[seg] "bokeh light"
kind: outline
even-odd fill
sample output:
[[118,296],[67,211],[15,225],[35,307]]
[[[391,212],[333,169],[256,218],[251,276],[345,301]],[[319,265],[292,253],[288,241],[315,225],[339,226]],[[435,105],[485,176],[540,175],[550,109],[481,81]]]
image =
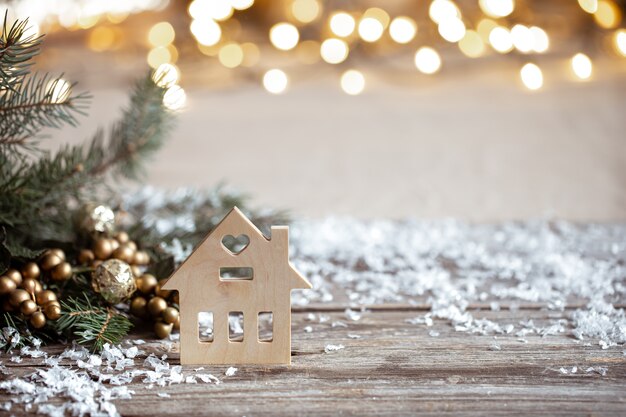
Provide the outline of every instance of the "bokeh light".
[[175,38],[175,32],[173,26],[168,22],[159,22],[151,27],[148,33],[148,39],[149,43],[153,46],[166,46],[173,42]]
[[541,28],[533,25],[530,29],[532,36],[532,48],[535,52],[542,53],[546,52],[549,48],[550,43],[549,38],[546,32]]
[[47,82],[46,88],[46,92],[47,100],[51,103],[62,103],[66,101],[70,98],[72,86],[69,82],[62,78],[58,78],[60,79],[51,80]]
[[339,12],[332,15],[329,21],[330,28],[333,33],[338,36],[342,37],[346,37],[350,35],[354,32],[356,25],[355,19],[349,14],[344,12]]
[[206,46],[211,46],[216,44],[220,41],[222,32],[219,24],[214,21],[210,19],[196,19],[191,22],[190,28],[191,32],[199,43]]
[[154,71],[153,75],[153,79],[156,84],[162,87],[169,87],[175,84],[179,81],[180,74],[178,69],[175,65],[168,63],[163,63]]
[[440,24],[443,20],[455,17],[460,19],[460,12],[456,5],[452,1],[448,0],[433,0],[429,8],[429,16],[434,23]]
[[183,88],[177,85],[171,85],[166,91],[163,97],[163,103],[165,107],[169,109],[174,111],[179,110],[183,108],[186,102],[186,94]]
[[299,33],[297,28],[293,24],[283,22],[274,25],[270,30],[270,40],[273,45],[278,49],[286,51],[294,48],[297,44],[299,40]]
[[271,69],[264,74],[263,79],[263,85],[265,89],[269,92],[273,94],[279,94],[283,93],[286,89],[288,85],[288,78],[286,74],[282,70],[278,69]]
[[540,68],[536,65],[532,63],[527,63],[521,68],[520,72],[520,76],[522,81],[526,88],[530,90],[536,90],[540,89],[543,85],[543,74]]
[[245,10],[249,8],[254,4],[254,0],[230,0],[231,6],[236,10]]
[[340,83],[342,90],[346,93],[350,95],[356,95],[361,94],[365,87],[365,78],[361,72],[353,69],[344,72],[341,77]]
[[497,18],[509,16],[514,10],[515,8],[515,0],[479,0],[479,5],[483,12],[489,16]]
[[456,17],[447,17],[440,21],[438,28],[439,33],[446,41],[451,42],[458,42],[464,37],[466,30],[465,26],[462,20]]
[[524,25],[516,24],[511,30],[510,34],[511,34],[512,43],[517,50],[523,53],[527,53],[533,50],[534,43],[534,39],[532,31]]
[[596,0],[578,0],[578,2],[581,8],[586,12],[592,14],[596,12],[598,7],[598,1]]
[[590,58],[586,55],[582,53],[578,53],[572,57],[571,62],[571,66],[572,70],[576,77],[582,80],[586,80],[590,78],[592,74],[593,68],[592,62]]
[[222,65],[228,68],[234,68],[242,64],[244,57],[244,53],[242,47],[238,44],[233,42],[225,45],[221,48],[218,54],[218,59]]
[[480,35],[476,32],[472,30],[468,30],[463,38],[459,42],[459,48],[463,54],[469,57],[474,58],[480,57],[484,53],[485,49],[485,45]]
[[623,56],[626,57],[626,30],[622,29],[619,30],[614,33],[614,45],[617,52]]
[[296,0],[292,2],[291,11],[295,19],[303,23],[308,23],[312,22],[317,19],[321,12],[321,7],[320,3],[316,0]]
[[417,31],[417,25],[414,20],[408,17],[402,16],[393,19],[390,24],[389,29],[389,33],[392,39],[396,42],[401,44],[405,44],[411,42],[416,35]]
[[494,50],[501,53],[505,53],[510,52],[513,48],[513,43],[511,35],[509,31],[505,27],[499,26],[491,30],[489,37],[489,41]]
[[241,65],[245,67],[252,67],[258,63],[260,59],[260,51],[257,45],[251,42],[247,42],[240,45],[243,53],[243,60]]
[[622,17],[621,12],[618,6],[613,1],[609,0],[599,0],[598,3],[596,12],[593,15],[596,22],[600,27],[607,29],[615,28],[620,22]]
[[324,41],[321,45],[320,50],[320,54],[323,60],[331,64],[337,64],[343,62],[347,58],[349,51],[348,45],[345,41],[335,38],[331,38]]
[[167,47],[160,46],[150,50],[147,56],[147,61],[150,67],[155,69],[162,64],[172,62],[172,57],[171,53]]
[[212,19],[222,21],[231,17],[234,11],[230,0],[195,0],[190,3],[188,10],[189,14],[195,19]]
[[359,22],[358,29],[359,36],[366,42],[374,42],[380,39],[384,31],[384,27],[382,23],[378,20],[372,17],[365,17]]
[[440,70],[441,64],[441,59],[438,53],[433,49],[429,47],[422,47],[416,52],[414,61],[417,69],[421,72],[427,74],[433,74]]

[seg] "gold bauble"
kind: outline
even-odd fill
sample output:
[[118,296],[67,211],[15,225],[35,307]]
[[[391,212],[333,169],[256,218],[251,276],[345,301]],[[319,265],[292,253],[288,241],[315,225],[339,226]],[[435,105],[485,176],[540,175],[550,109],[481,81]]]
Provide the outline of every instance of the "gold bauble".
[[114,251],[120,247],[120,242],[116,241],[118,240],[111,238],[109,239],[108,239],[111,245],[112,251]]
[[44,327],[46,323],[46,319],[43,313],[38,311],[37,311],[30,316],[30,322],[33,327],[37,329]]
[[131,301],[130,306],[130,310],[133,315],[140,317],[145,317],[147,314],[147,302],[145,298],[141,297],[136,297]]
[[94,254],[97,259],[101,260],[105,260],[109,258],[113,252],[113,248],[110,240],[106,238],[98,238],[94,243],[92,249]]
[[140,267],[136,265],[131,265],[131,270],[134,276],[137,277],[141,276],[142,275],[142,271]]
[[52,301],[45,305],[44,310],[45,315],[48,319],[53,320],[55,320],[59,318],[61,314],[61,307],[59,303],[55,301]]
[[41,258],[40,263],[41,268],[45,271],[48,271],[55,267],[63,262],[63,259],[56,254],[49,252],[48,252]]
[[31,297],[28,292],[22,289],[17,289],[10,293],[9,299],[11,303],[12,306],[16,308],[20,306],[20,305],[23,301],[31,299]]
[[174,324],[170,324],[161,322],[156,322],[154,326],[154,330],[157,337],[162,339],[167,338],[170,334],[172,330]]
[[174,329],[179,330],[180,328],[180,324],[181,320],[180,318],[180,314],[179,314],[176,320],[173,324]]
[[99,233],[111,234],[114,230],[115,226],[115,215],[112,209],[106,205],[88,204],[81,208],[78,215],[78,226],[86,232],[94,234]]
[[127,243],[129,240],[129,236],[127,232],[121,231],[120,231],[113,237],[121,244]]
[[55,255],[63,261],[64,261],[67,259],[63,250],[59,248],[48,249],[47,253]]
[[126,241],[126,245],[132,249],[134,253],[138,248],[136,243],[134,241],[130,240],[127,243]]
[[136,288],[135,280],[130,267],[127,263],[116,259],[111,259],[104,262],[98,266],[92,275],[92,285],[95,291],[99,293],[108,302],[112,304],[116,304],[130,297],[135,292]]
[[13,280],[16,285],[20,285],[22,281],[22,276],[20,272],[18,270],[14,269],[10,269],[6,271],[4,275],[8,276],[11,280]]
[[20,304],[20,309],[21,313],[27,316],[28,316],[32,315],[36,310],[37,312],[38,305],[32,300],[29,299],[24,301]]
[[87,249],[83,249],[79,251],[78,259],[79,263],[83,265],[87,265],[94,261],[95,260],[95,256],[92,250]]
[[137,265],[146,265],[150,262],[150,258],[147,252],[143,251],[136,251],[133,259],[133,263]]
[[53,301],[57,301],[57,297],[55,293],[53,291],[49,290],[45,290],[36,294],[36,300],[38,304],[42,306],[47,304],[48,303]]
[[112,257],[123,261],[127,263],[132,263],[134,258],[135,252],[131,247],[126,244],[122,244],[113,252]]
[[138,288],[142,293],[147,294],[151,294],[157,286],[158,282],[154,276],[150,274],[143,274],[140,278],[137,283],[138,284]]
[[34,262],[29,262],[23,266],[22,269],[22,276],[25,278],[29,278],[38,279],[40,275],[41,272],[39,266]]
[[174,324],[177,320],[179,316],[179,312],[176,308],[172,307],[167,307],[161,314],[161,316],[164,322],[170,324]]
[[166,284],[167,280],[168,279],[163,279],[161,280],[160,280],[156,288],[155,289],[155,294],[160,297],[166,299],[171,295],[172,291],[170,290],[165,290],[161,288]]
[[1,276],[0,279],[0,296],[8,294],[15,290],[17,286],[15,282],[10,278],[7,276]]
[[[29,293],[31,294],[35,294],[37,292],[38,282],[37,280],[31,278],[27,278],[22,281],[20,288],[24,289],[25,290]],[[41,284],[39,284],[39,287],[41,287]]]
[[155,317],[160,315],[167,307],[167,303],[163,298],[159,297],[153,297],[148,303],[147,307],[150,314]]
[[72,269],[71,265],[67,262],[62,262],[62,263],[53,268],[51,272],[51,276],[53,280],[58,281],[64,281],[70,278],[72,274]]

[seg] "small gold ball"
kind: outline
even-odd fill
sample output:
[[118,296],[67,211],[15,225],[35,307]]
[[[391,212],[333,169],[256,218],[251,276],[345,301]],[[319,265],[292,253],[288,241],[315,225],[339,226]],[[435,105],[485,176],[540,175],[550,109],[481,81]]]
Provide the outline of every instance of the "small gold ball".
[[30,278],[27,278],[22,281],[20,288],[24,289],[25,290],[29,293],[31,294],[35,294],[36,293],[37,285],[38,281],[34,279]]
[[29,278],[38,279],[40,275],[41,272],[39,266],[34,262],[29,262],[23,266],[22,271],[22,276],[25,278]]
[[28,316],[32,315],[36,310],[37,312],[38,305],[32,300],[29,299],[24,301],[20,304],[20,310],[24,315]]
[[154,330],[157,337],[161,339],[167,338],[170,334],[172,330],[174,324],[170,324],[161,322],[157,322],[154,326]]
[[17,286],[15,282],[10,278],[7,276],[1,276],[0,279],[0,296],[8,294],[15,290]]
[[174,329],[179,330],[180,328],[180,321],[181,323],[180,315],[179,315],[176,320],[173,324],[174,325]]
[[120,242],[116,241],[118,240],[111,238],[109,239],[108,239],[111,245],[112,251],[114,251],[120,247]]
[[136,265],[130,265],[131,268],[131,272],[134,274],[132,275],[138,277],[142,275],[142,271],[140,267]]
[[167,307],[161,314],[163,321],[169,324],[174,324],[178,318],[179,316],[179,312],[176,308],[172,307]]
[[127,232],[121,231],[114,236],[117,241],[121,244],[125,243],[129,241],[129,236]]
[[153,275],[149,274],[143,274],[140,278],[138,284],[138,288],[142,293],[147,294],[151,294],[155,289],[158,283],[157,279]]
[[47,304],[48,303],[53,301],[57,301],[57,297],[55,293],[53,291],[49,290],[44,290],[46,291],[39,292],[36,296],[36,300],[38,304],[42,306]]
[[136,297],[131,301],[130,308],[132,314],[139,317],[145,317],[147,314],[147,302],[145,298],[141,297]]
[[43,313],[38,311],[37,311],[30,316],[30,322],[33,327],[37,329],[44,327],[46,323],[46,319]]
[[123,244],[118,247],[113,253],[112,257],[116,259],[118,259],[130,264],[133,260],[135,255],[134,250],[125,244]]
[[7,276],[13,280],[16,285],[20,285],[22,281],[22,276],[18,270],[14,269],[10,269],[5,272],[6,277]]
[[167,280],[168,279],[164,279],[160,280],[155,290],[155,294],[160,297],[166,299],[171,295],[172,291],[170,290],[163,290],[162,288],[165,284]]
[[71,265],[67,262],[63,262],[52,269],[51,276],[53,280],[58,281],[64,281],[70,278],[72,274],[72,269]]
[[47,253],[52,254],[56,256],[63,261],[67,260],[66,259],[66,257],[64,251],[58,248],[48,249]]
[[149,312],[152,316],[159,316],[167,307],[167,303],[163,298],[159,297],[153,297],[148,303],[147,307]]
[[147,252],[143,251],[136,251],[133,259],[133,263],[137,265],[146,265],[150,262],[150,258]]
[[41,267],[44,271],[48,271],[55,267],[63,262],[63,259],[56,255],[56,254],[48,252],[43,257],[40,261],[40,265]]
[[83,249],[79,251],[78,259],[79,263],[83,265],[87,265],[94,261],[95,260],[95,256],[92,250],[87,249]]
[[126,241],[126,245],[132,249],[133,251],[137,251],[138,248],[136,243],[134,241],[130,240],[127,243]]
[[109,258],[113,252],[113,248],[110,240],[105,238],[100,238],[94,242],[92,249],[94,254],[97,259],[101,260],[105,260]]
[[35,281],[35,288],[34,293],[37,294],[43,291],[43,287],[40,281],[36,280]]
[[59,318],[61,314],[61,308],[59,303],[55,301],[54,301],[45,305],[44,310],[45,315],[48,319],[53,320],[55,320]]
[[22,289],[17,289],[10,293],[9,299],[13,307],[17,308],[23,301],[31,299],[31,298],[30,294],[26,291]]

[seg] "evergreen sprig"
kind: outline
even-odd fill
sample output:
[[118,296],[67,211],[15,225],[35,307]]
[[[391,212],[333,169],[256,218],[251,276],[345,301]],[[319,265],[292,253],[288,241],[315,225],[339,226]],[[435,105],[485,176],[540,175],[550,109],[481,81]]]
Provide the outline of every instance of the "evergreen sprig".
[[63,332],[69,332],[75,339],[78,343],[83,344],[90,345],[94,351],[100,351],[105,343],[114,344],[119,343],[125,335],[127,335],[132,325],[129,319],[112,307],[95,304],[91,302],[92,295],[83,292],[83,297],[69,298],[62,303],[62,312],[61,316],[55,323],[57,328]]

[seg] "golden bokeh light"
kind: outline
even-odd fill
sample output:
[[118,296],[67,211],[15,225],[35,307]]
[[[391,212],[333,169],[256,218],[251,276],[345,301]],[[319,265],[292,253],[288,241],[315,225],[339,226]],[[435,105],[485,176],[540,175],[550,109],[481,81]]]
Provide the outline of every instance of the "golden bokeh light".
[[350,95],[358,95],[364,91],[365,85],[365,78],[361,72],[357,70],[352,69],[344,72],[341,77],[340,83],[342,90],[346,93]]
[[293,49],[297,44],[299,40],[299,33],[297,28],[293,25],[289,23],[282,22],[274,25],[270,30],[269,37],[270,35],[270,40],[273,46],[280,50],[284,50],[285,51]]
[[512,43],[517,50],[523,53],[527,53],[533,50],[534,43],[534,39],[532,31],[524,25],[516,24],[511,30],[510,34],[511,34]]
[[116,34],[116,29],[106,26],[98,26],[92,30],[89,34],[87,41],[88,47],[92,50],[99,52],[105,51],[113,48],[115,45],[117,37]]
[[210,19],[194,19],[190,25],[190,29],[192,33],[198,42],[199,43],[205,46],[211,46],[216,44],[220,41],[222,32],[219,24],[214,21]]
[[309,23],[314,21],[318,18],[321,13],[321,7],[320,3],[316,0],[294,0],[291,6],[291,11],[295,19],[303,23]]
[[581,8],[586,12],[592,14],[596,12],[598,7],[598,1],[596,0],[578,0],[578,2]]
[[511,35],[508,29],[501,26],[499,26],[491,30],[489,37],[489,42],[495,51],[502,53],[510,52],[513,48],[513,43]]
[[626,30],[624,29],[620,29],[615,32],[614,37],[614,45],[617,52],[623,56],[626,57]]
[[401,44],[405,44],[411,42],[415,38],[417,31],[417,25],[414,20],[409,17],[404,16],[400,16],[393,19],[389,26],[389,33],[392,39],[396,42]]
[[542,53],[546,52],[549,48],[550,43],[549,38],[546,32],[541,28],[533,25],[530,29],[532,36],[532,48],[535,52]]
[[366,10],[361,18],[372,18],[377,20],[383,25],[383,29],[387,28],[390,22],[390,16],[386,11],[382,9],[377,7],[373,7]]
[[263,85],[265,89],[269,92],[273,94],[279,94],[283,93],[286,89],[288,85],[288,78],[286,74],[282,70],[278,69],[271,69],[264,74],[263,79]]
[[336,36],[345,37],[349,36],[354,32],[356,25],[355,19],[349,14],[344,12],[339,12],[332,15],[329,21],[329,25],[331,30]]
[[593,70],[593,65],[591,59],[586,55],[582,53],[578,53],[573,56],[570,62],[571,64],[571,68],[575,76],[581,80],[587,80],[591,77]]
[[27,26],[24,30],[22,37],[23,39],[34,38],[38,37],[41,33],[41,30],[39,24],[33,21],[29,21]]
[[243,50],[239,44],[232,42],[234,43],[229,43],[220,48],[218,55],[218,59],[221,64],[228,68],[234,68],[242,64],[244,58],[244,54]]
[[190,3],[188,10],[189,14],[195,19],[203,20],[204,19],[213,19],[219,21],[226,20],[231,17],[234,11],[230,0],[195,0]]
[[491,17],[498,18],[505,17],[509,15],[514,11],[515,7],[515,0],[479,0],[479,5],[483,12],[487,15]]
[[438,31],[442,38],[449,42],[454,43],[460,41],[464,37],[466,30],[465,25],[462,20],[456,17],[448,17],[441,20],[438,26]]
[[476,26],[476,30],[480,36],[484,43],[488,43],[490,34],[493,29],[499,26],[494,20],[486,18],[482,18]]
[[433,48],[427,47],[422,47],[416,52],[414,60],[415,65],[418,70],[423,73],[428,74],[433,74],[439,71],[441,64],[441,59],[439,54]]
[[260,51],[257,45],[251,42],[247,42],[240,45],[243,53],[243,60],[241,65],[245,67],[252,67],[258,63],[260,59]]
[[150,67],[155,69],[162,64],[171,62],[172,55],[167,47],[160,46],[150,50],[147,57],[147,61]]
[[366,17],[361,19],[358,26],[358,31],[359,35],[364,41],[369,42],[375,42],[381,38],[383,34],[384,30],[384,25],[378,20],[372,17]]
[[319,62],[320,58],[320,43],[314,40],[308,40],[301,42],[295,50],[298,60],[304,64],[310,65]]
[[521,80],[525,87],[531,90],[536,90],[540,89],[543,85],[543,74],[540,68],[535,64],[531,63],[527,63],[521,68],[520,73]]
[[231,6],[236,10],[245,10],[249,8],[254,4],[254,0],[230,0]]
[[320,50],[320,54],[323,60],[331,64],[337,64],[343,62],[347,58],[349,51],[348,45],[345,41],[335,38],[331,38],[324,41],[321,45]]
[[599,26],[605,29],[611,29],[617,27],[622,19],[622,15],[619,7],[613,1],[609,0],[599,0],[598,3],[596,12],[593,15],[596,22]]
[[89,13],[85,10],[81,10],[76,21],[77,26],[82,29],[87,29],[92,27],[97,24],[100,18],[99,14],[93,14]]
[[171,85],[166,91],[163,97],[163,103],[165,107],[172,111],[181,110],[185,106],[186,100],[186,94],[183,88],[177,85]]
[[175,32],[173,26],[168,22],[159,22],[151,27],[148,33],[148,41],[153,47],[162,46],[166,46],[173,42],[175,38]]
[[458,8],[452,1],[448,0],[433,0],[429,7],[429,16],[434,23],[440,24],[443,20],[448,19],[454,17],[459,18],[461,17],[460,12]]
[[463,38],[458,43],[460,49],[463,54],[469,57],[474,58],[480,57],[484,53],[485,49],[485,45],[481,37],[477,32],[472,30],[468,30]]
[[51,103],[61,103],[65,102],[70,98],[72,86],[69,82],[64,79],[60,78],[59,79],[51,80],[47,82],[46,89],[46,99]]
[[158,85],[162,87],[169,87],[175,84],[179,81],[180,73],[178,69],[174,64],[165,63],[160,65],[154,72],[152,78],[154,82]]

